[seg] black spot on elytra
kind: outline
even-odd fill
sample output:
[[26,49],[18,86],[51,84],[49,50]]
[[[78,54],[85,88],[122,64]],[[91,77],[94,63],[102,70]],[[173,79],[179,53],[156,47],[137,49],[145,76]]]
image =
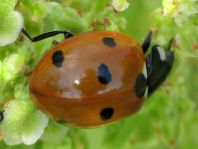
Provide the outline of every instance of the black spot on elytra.
[[141,97],[143,96],[147,87],[147,80],[143,74],[139,74],[136,80],[135,90],[136,96]]
[[100,113],[100,118],[105,121],[106,120],[110,119],[113,115],[114,111],[114,109],[110,107],[106,108],[103,108]]
[[104,37],[103,40],[103,42],[106,46],[111,47],[115,47],[116,45],[116,44],[115,40],[111,37]]
[[111,74],[109,70],[107,65],[103,64],[101,64],[98,68],[98,77],[99,81],[103,84],[108,84],[111,80]]
[[52,60],[53,64],[57,67],[61,67],[63,64],[64,59],[64,55],[62,51],[60,50],[59,50],[55,52],[54,53],[52,57]]

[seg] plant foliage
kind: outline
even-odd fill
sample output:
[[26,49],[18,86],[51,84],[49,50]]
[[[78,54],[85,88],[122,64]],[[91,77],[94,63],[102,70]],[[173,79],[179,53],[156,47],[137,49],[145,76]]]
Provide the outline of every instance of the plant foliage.
[[[187,149],[193,149],[198,148],[197,136],[198,130],[198,76],[198,0],[127,0],[66,0],[1,0],[0,9],[0,106],[0,110],[4,112],[4,119],[0,124],[0,149],[9,149],[11,145],[15,149],[86,149],[140,149],[144,148],[155,149],[170,149],[174,148]],[[37,43],[32,43],[19,33],[24,26],[32,36],[40,34],[47,31],[60,30],[68,30],[76,34],[83,32],[97,30],[112,30],[119,31],[132,36],[141,43],[149,30],[152,30],[154,34],[152,44],[161,44],[166,48],[170,39],[174,38],[173,48],[175,53],[176,60],[171,74],[163,85],[158,91],[147,100],[141,110],[133,116],[110,125],[91,129],[82,129],[56,123],[39,110],[32,101],[29,93],[27,72],[33,69],[45,52],[51,48],[53,40],[62,41],[63,37],[59,36],[44,40]]]

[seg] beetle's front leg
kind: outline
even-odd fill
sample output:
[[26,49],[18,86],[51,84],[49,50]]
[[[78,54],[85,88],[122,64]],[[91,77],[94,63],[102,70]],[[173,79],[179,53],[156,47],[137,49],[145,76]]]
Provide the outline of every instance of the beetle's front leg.
[[150,31],[147,35],[145,39],[144,40],[143,44],[142,45],[143,52],[146,53],[149,48],[150,44],[151,44],[152,36],[152,32]]
[[55,36],[59,34],[64,34],[65,39],[72,37],[74,35],[70,32],[66,31],[53,31],[44,33],[39,35],[35,37],[31,37],[29,33],[23,28],[21,32],[31,41],[34,42],[40,41],[47,38]]
[[151,54],[146,57],[147,72],[148,78],[148,95],[152,94],[163,82],[166,78],[168,74],[169,74],[173,64],[174,59],[174,55],[173,51],[170,50],[173,39],[171,39],[171,40],[167,49],[166,51],[163,47],[162,47],[158,45],[154,45],[152,48],[152,50]]

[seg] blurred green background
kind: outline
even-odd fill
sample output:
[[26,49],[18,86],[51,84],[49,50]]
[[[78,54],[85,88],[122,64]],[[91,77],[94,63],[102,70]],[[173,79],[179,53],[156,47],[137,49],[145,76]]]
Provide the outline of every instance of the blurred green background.
[[[86,31],[95,30],[116,30],[128,34],[133,37],[141,43],[149,30],[154,31],[154,36],[152,44],[160,44],[166,47],[170,39],[174,36],[175,40],[173,46],[176,59],[171,73],[165,82],[150,98],[146,100],[144,105],[138,113],[133,116],[110,125],[92,129],[82,129],[61,125],[51,120],[42,135],[37,142],[31,145],[24,145],[19,141],[19,145],[11,145],[4,140],[0,140],[0,149],[99,149],[194,149],[198,148],[198,49],[198,1],[194,0],[128,0],[130,6],[120,13],[112,7],[112,1],[106,0],[22,0],[19,1],[13,0],[7,5],[10,6],[12,1],[15,5],[14,10],[20,13],[24,19],[24,25],[31,35],[37,35],[44,32],[59,29],[69,30],[76,34]],[[0,73],[1,71],[0,101],[2,111],[7,103],[14,100],[22,100],[31,102],[28,91],[28,78],[24,75],[25,69],[29,70],[33,68],[42,56],[44,52],[52,47],[51,42],[55,39],[59,41],[63,39],[62,35],[36,43],[31,43],[20,34],[14,43],[0,47]],[[13,140],[9,140],[10,135],[15,138],[22,136],[23,130],[27,129],[22,123],[18,124],[19,119],[13,122],[0,123],[0,138],[4,139],[4,131],[7,136],[9,141],[14,142]],[[28,104],[28,108],[33,110],[22,117],[32,117],[28,114],[38,111],[36,105]],[[33,117],[32,121],[28,121],[28,124],[37,125]],[[0,12],[5,11],[1,6]],[[13,27],[12,22],[7,25]],[[12,19],[15,24],[17,20]],[[4,28],[5,32],[9,29]]]

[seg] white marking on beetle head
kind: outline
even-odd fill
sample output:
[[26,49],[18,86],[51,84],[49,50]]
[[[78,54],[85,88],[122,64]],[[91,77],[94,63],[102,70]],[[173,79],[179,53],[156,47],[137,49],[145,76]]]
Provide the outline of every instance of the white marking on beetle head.
[[166,60],[166,55],[165,51],[162,47],[158,46],[157,45],[157,49],[159,53],[160,57],[161,60],[164,61]]
[[145,98],[149,97],[148,96],[148,87],[146,87],[144,95]]
[[145,78],[147,79],[147,73],[146,64],[144,62],[143,71],[142,72]]

